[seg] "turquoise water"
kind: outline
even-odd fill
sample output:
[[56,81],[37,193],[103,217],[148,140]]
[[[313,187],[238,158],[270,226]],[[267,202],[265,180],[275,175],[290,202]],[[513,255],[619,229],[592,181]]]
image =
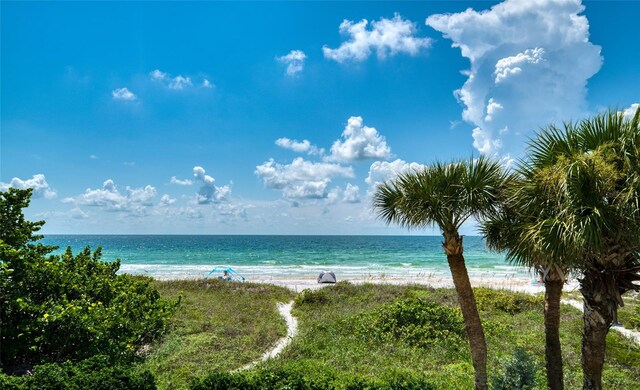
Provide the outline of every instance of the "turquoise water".
[[[215,266],[230,266],[246,276],[257,275],[279,277],[310,277],[325,269],[330,269],[344,277],[386,276],[391,277],[449,276],[448,266],[441,245],[441,237],[435,236],[290,236],[204,235],[49,235],[41,242],[60,247],[59,253],[69,245],[76,252],[88,245],[94,248],[101,244],[103,248],[103,260],[111,261],[117,258],[121,259],[121,272],[145,274],[160,278],[193,277],[203,276]],[[502,277],[507,276],[526,277],[530,274],[526,268],[509,266],[501,254],[489,252],[480,237],[469,236],[464,238],[465,256],[470,275],[477,277]]]

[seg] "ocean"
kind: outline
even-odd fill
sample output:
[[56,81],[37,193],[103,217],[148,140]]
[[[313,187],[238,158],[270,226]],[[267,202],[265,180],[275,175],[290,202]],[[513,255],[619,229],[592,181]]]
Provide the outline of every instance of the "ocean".
[[[122,260],[120,272],[149,275],[161,279],[193,278],[204,277],[212,268],[231,267],[249,280],[253,278],[305,278],[316,277],[321,270],[332,270],[341,278],[397,278],[408,279],[425,277],[448,278],[450,274],[439,236],[314,236],[222,235],[49,235],[39,242],[60,247],[56,253],[61,253],[68,245],[76,253],[88,245],[93,249],[102,245],[104,261]],[[527,268],[509,265],[502,254],[488,251],[481,237],[465,236],[464,241],[464,255],[471,278],[526,278],[532,276]]]

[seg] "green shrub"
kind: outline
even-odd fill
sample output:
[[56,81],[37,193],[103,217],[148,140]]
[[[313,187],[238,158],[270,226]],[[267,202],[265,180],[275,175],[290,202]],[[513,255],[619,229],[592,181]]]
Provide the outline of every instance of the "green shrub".
[[463,342],[465,335],[463,320],[459,309],[446,306],[430,301],[413,298],[399,300],[393,303],[384,305],[372,310],[352,317],[341,322],[341,327],[346,331],[354,334],[367,341],[391,341],[399,339],[419,347],[425,347],[432,343],[444,342],[456,344]]
[[635,307],[635,313],[632,317],[630,323],[631,326],[639,330],[640,330],[640,304],[637,304]]
[[529,310],[538,310],[542,311],[544,303],[543,297],[538,295],[533,295],[517,292],[499,290],[495,290],[487,288],[475,288],[474,293],[478,309],[482,311],[492,311],[496,310],[505,312],[511,314],[517,314]]
[[534,389],[536,381],[535,375],[536,371],[536,366],[530,354],[521,348],[515,348],[513,356],[504,362],[504,370],[502,374],[494,379],[493,384],[493,389],[498,390],[521,390]]
[[416,375],[415,373],[394,371],[387,373],[380,379],[375,379],[359,376],[340,377],[335,371],[311,361],[293,363],[287,363],[283,367],[271,368],[264,368],[251,372],[230,373],[222,372],[217,372],[195,381],[191,385],[189,390],[267,390],[276,389],[299,390],[333,390],[337,389],[352,390],[430,390],[436,388],[429,383],[424,375]]
[[32,375],[18,377],[5,375],[0,376],[0,388],[4,389],[27,390],[82,390],[86,389],[97,390],[156,390],[155,378],[147,371],[135,372],[129,367],[111,364],[108,356],[96,356],[78,363],[69,362],[59,363],[53,363],[36,366],[33,371]]
[[310,305],[325,304],[330,302],[330,298],[328,293],[323,288],[317,290],[305,289],[297,295],[294,299],[295,305],[298,307],[305,305]]
[[0,372],[0,389],[7,390],[24,390],[23,381],[22,377],[8,375]]
[[228,389],[249,390],[280,389],[329,390],[336,389],[336,377],[334,372],[326,367],[308,362],[292,362],[281,367],[271,368],[264,368],[254,371],[235,373],[217,372],[195,381],[190,386],[190,390],[217,390]]
[[215,372],[203,378],[195,380],[189,387],[190,390],[250,390],[257,389],[253,382],[246,374],[242,373]]
[[[1,361],[17,366],[30,366],[46,363],[82,360],[98,354],[107,355],[114,361],[132,358],[137,349],[161,333],[172,311],[173,305],[161,299],[158,291],[150,286],[150,278],[116,274],[120,265],[119,260],[109,263],[101,261],[101,249],[91,252],[89,246],[75,256],[69,247],[62,256],[50,256],[55,247],[31,244],[42,236],[33,235],[45,222],[25,222],[21,209],[28,206],[31,191],[10,189],[0,193],[0,221],[3,227],[0,232],[0,336],[2,340]],[[4,367],[9,373],[14,367]]]

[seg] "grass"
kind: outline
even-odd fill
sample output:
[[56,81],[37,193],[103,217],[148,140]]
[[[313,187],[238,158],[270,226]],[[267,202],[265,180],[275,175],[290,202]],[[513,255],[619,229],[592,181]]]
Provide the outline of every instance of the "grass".
[[[353,382],[353,378],[378,381],[401,377],[423,376],[437,389],[467,389],[473,387],[473,371],[466,341],[456,337],[438,337],[417,347],[415,335],[441,335],[444,330],[439,325],[451,326],[453,317],[459,314],[455,292],[450,289],[433,289],[419,286],[375,285],[354,285],[342,282],[316,291],[306,290],[296,296],[293,313],[299,320],[299,334],[279,357],[260,364],[247,374],[295,372],[314,378],[334,378],[336,384]],[[142,366],[152,371],[157,376],[159,389],[182,389],[194,378],[213,373],[232,370],[258,358],[280,337],[285,334],[285,325],[275,309],[275,303],[291,300],[293,293],[275,286],[213,282],[157,282],[162,296],[174,298],[182,291],[183,301],[171,325],[171,330],[162,342],[152,348],[153,352]],[[489,381],[501,374],[515,347],[521,347],[534,359],[538,389],[545,389],[543,306],[542,297],[487,289],[476,289],[476,295],[487,337]],[[610,332],[607,341],[607,354],[604,372],[604,384],[607,389],[636,389],[640,379],[640,348],[614,332]],[[566,388],[580,388],[582,384],[580,342],[582,327],[582,314],[569,305],[562,305],[561,334]],[[401,306],[416,299],[435,303],[436,308],[426,327],[411,322],[412,305]],[[394,327],[387,327],[389,320],[396,321]]]
[[236,369],[257,359],[280,338],[286,335],[286,325],[276,308],[277,302],[289,302],[294,295],[287,289],[269,285],[245,283],[235,283],[217,280],[192,280],[188,281],[156,281],[155,286],[164,298],[175,299],[181,295],[181,302],[169,325],[169,331],[161,341],[151,346],[149,355],[138,368],[150,370],[156,377],[159,389],[186,389],[192,379],[216,371],[227,371]]
[[[420,348],[401,340],[378,341],[372,342],[345,331],[345,322],[352,320],[360,313],[372,312],[381,306],[405,298],[416,297],[456,307],[456,293],[450,289],[431,289],[415,286],[367,285],[358,286],[340,283],[298,300],[293,314],[299,317],[300,334],[279,360],[266,363],[273,369],[295,361],[301,363],[311,361],[328,367],[347,376],[379,377],[393,371],[424,372],[437,389],[464,389],[473,387],[473,371],[466,343],[442,342]],[[494,377],[502,371],[502,362],[512,355],[515,347],[522,347],[534,357],[537,367],[538,388],[545,388],[543,306],[542,298],[515,293],[478,289],[476,293],[487,337],[489,358],[487,371]],[[607,338],[608,350],[604,381],[606,388],[617,389],[635,389],[640,381],[640,347],[632,345],[622,337],[612,332]],[[582,383],[580,359],[581,312],[564,304],[562,310],[561,340],[565,365],[565,388],[580,388]],[[315,294],[322,295],[321,299],[313,299]]]

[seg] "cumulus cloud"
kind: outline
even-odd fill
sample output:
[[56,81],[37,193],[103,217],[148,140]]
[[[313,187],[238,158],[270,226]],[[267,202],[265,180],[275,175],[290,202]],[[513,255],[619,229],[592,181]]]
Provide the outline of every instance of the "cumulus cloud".
[[168,74],[159,70],[160,69],[155,69],[154,71],[150,72],[150,75],[153,80],[165,80],[168,76]]
[[72,203],[78,206],[86,206],[102,208],[107,211],[120,212],[131,212],[139,215],[144,214],[145,209],[153,205],[153,200],[157,193],[156,189],[150,185],[140,188],[125,187],[124,194],[119,191],[113,180],[109,179],[103,182],[102,188],[95,189],[87,188],[84,193],[75,197],[70,197],[63,200],[64,203]]
[[214,85],[207,79],[204,79],[202,83],[202,87],[205,88],[209,88],[207,89],[213,88]]
[[287,65],[286,72],[287,76],[294,76],[303,71],[305,62],[306,56],[304,52],[300,50],[293,50],[288,54],[283,56],[277,57],[278,61]]
[[640,104],[638,103],[634,103],[628,108],[623,111],[623,115],[625,119],[629,119],[633,118],[633,117],[638,109],[639,109]]
[[193,184],[193,181],[189,179],[183,179],[185,180],[177,179],[176,176],[172,176],[170,180],[170,184],[178,185],[183,186],[189,186]]
[[118,88],[112,91],[112,98],[115,100],[133,101],[137,99],[137,97],[134,93],[130,92],[126,87],[124,88]]
[[321,155],[324,153],[324,149],[318,148],[314,145],[313,145],[306,139],[302,141],[294,140],[284,137],[278,139],[275,141],[276,145],[285,149],[288,149],[298,153],[306,153],[310,155]]
[[518,153],[522,150],[528,133],[550,123],[565,120],[578,119],[586,114],[586,81],[600,70],[602,62],[600,47],[589,42],[589,24],[587,18],[581,14],[584,8],[579,0],[507,0],[486,10],[478,12],[470,8],[463,12],[452,14],[438,14],[427,17],[426,23],[452,41],[452,46],[460,48],[462,55],[470,60],[471,68],[467,73],[468,79],[455,95],[464,106],[462,118],[475,125],[472,133],[474,147],[484,154]]
[[215,179],[207,174],[204,168],[200,166],[194,166],[193,171],[195,180],[201,183],[201,186],[196,196],[196,199],[199,204],[204,204],[219,203],[227,200],[231,192],[231,187],[227,185],[219,187],[215,185]]
[[490,98],[488,104],[487,103],[486,115],[484,121],[489,122],[493,120],[493,116],[500,110],[504,108],[503,106],[492,98]]
[[160,205],[163,206],[169,206],[175,204],[176,200],[175,198],[171,198],[168,194],[164,194],[161,198],[160,201]]
[[[336,203],[339,199],[341,192],[340,188],[334,188],[328,192],[326,199],[326,203],[328,204],[332,204]],[[329,211],[326,208],[324,212],[325,212]]]
[[[194,82],[190,76],[177,75],[178,76],[173,77],[168,73],[160,71],[159,69],[155,69],[149,73],[151,80],[160,83],[169,89],[174,90],[184,90],[189,88],[194,87]],[[212,88],[213,85],[208,79],[204,78],[201,84],[202,87],[207,88]]]
[[171,79],[168,85],[169,88],[175,90],[180,90],[193,86],[193,83],[190,77],[184,77],[180,75],[179,75],[172,79]]
[[327,187],[330,183],[333,177],[354,177],[353,168],[325,162],[315,162],[307,161],[300,157],[293,160],[291,164],[281,164],[277,163],[272,159],[256,167],[255,174],[263,180],[263,184],[267,188],[280,190],[286,198],[293,199],[316,198],[325,198],[328,196]]
[[22,189],[33,188],[32,195],[33,198],[42,198],[51,199],[55,198],[57,194],[56,191],[51,188],[44,174],[34,174],[31,179],[23,180],[15,176],[9,183],[0,182],[0,191],[6,191],[10,188]]
[[344,191],[343,196],[343,201],[347,203],[359,203],[360,201],[359,191],[359,187],[351,184],[352,183],[348,183]]
[[348,162],[361,161],[369,159],[386,159],[390,157],[391,153],[391,149],[386,143],[385,138],[379,134],[375,128],[364,126],[362,117],[350,117],[342,134],[344,141],[336,140],[331,148],[331,154],[327,159],[340,162]]
[[427,166],[415,162],[407,163],[405,160],[397,159],[394,161],[389,162],[385,161],[377,161],[371,164],[368,175],[365,181],[370,187],[371,190],[375,190],[378,186],[386,181],[394,178],[398,175],[406,172],[422,170]]
[[416,25],[411,21],[403,19],[397,12],[392,19],[382,18],[378,21],[373,21],[368,29],[369,22],[365,19],[355,23],[346,19],[341,23],[339,29],[340,33],[351,38],[335,49],[323,45],[323,53],[326,58],[342,63],[349,61],[365,61],[374,50],[379,60],[389,56],[393,56],[399,53],[404,53],[415,56],[421,49],[430,47],[432,42],[431,38],[423,38],[415,37],[417,30]]

